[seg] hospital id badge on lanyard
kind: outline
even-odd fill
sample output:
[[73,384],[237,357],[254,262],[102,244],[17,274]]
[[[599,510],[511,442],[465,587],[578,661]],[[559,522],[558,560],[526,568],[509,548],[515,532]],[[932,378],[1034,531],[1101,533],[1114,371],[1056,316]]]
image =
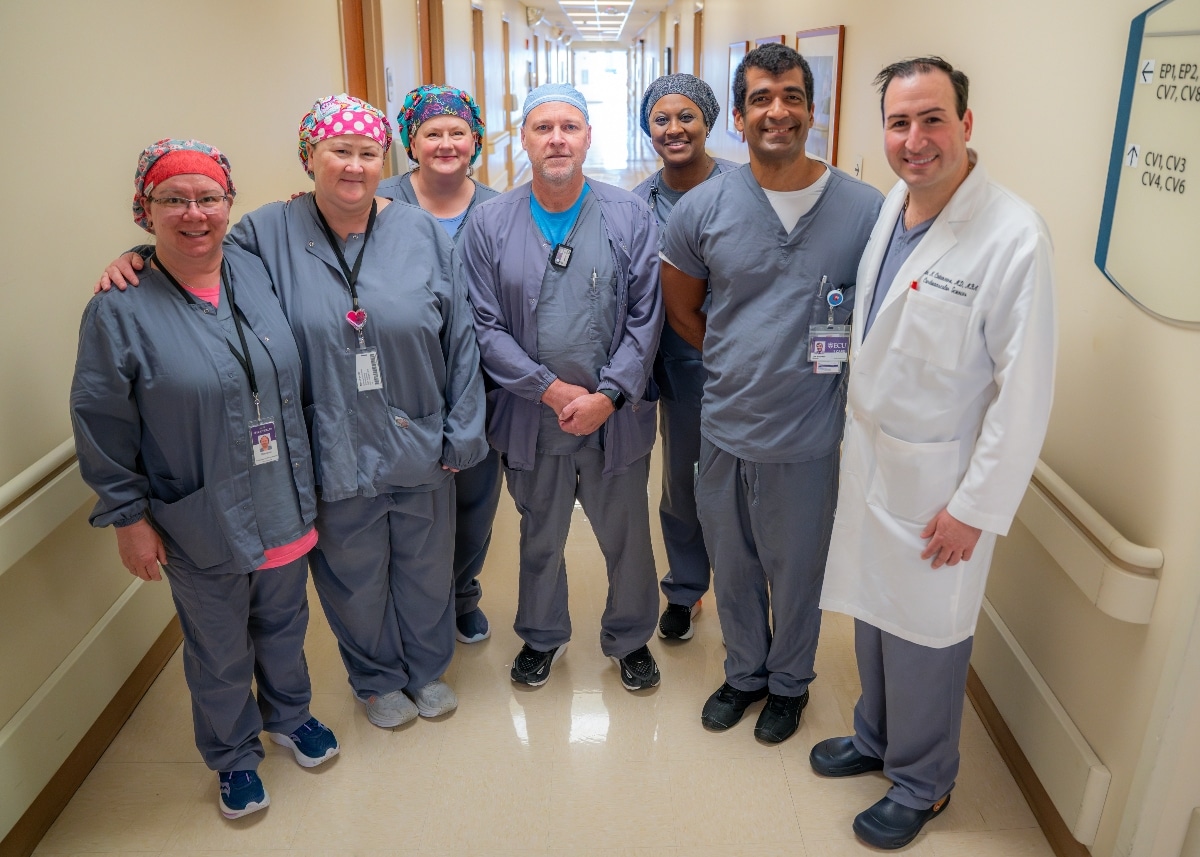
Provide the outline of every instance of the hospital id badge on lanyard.
[[355,374],[357,390],[361,392],[372,390],[382,389],[382,377],[378,352],[375,347],[366,345],[362,330],[365,325],[367,316],[366,312],[361,309],[354,309],[346,313],[346,320],[355,330],[358,336],[358,342],[359,346],[355,353]]
[[[828,307],[827,323],[823,325],[811,325],[809,332],[809,352],[808,359],[813,365],[814,374],[841,374],[843,365],[848,361],[851,329],[849,325],[834,325],[834,309],[843,303],[844,297],[841,287],[829,290],[826,300]],[[820,293],[824,294],[827,283],[827,277],[823,276],[820,285]]]
[[274,420],[270,418],[256,420],[249,424],[250,440],[252,445],[253,465],[258,466],[279,460],[278,439],[276,433],[276,426]]
[[[233,325],[237,334],[241,350],[236,349],[232,342],[227,343],[231,354],[242,368],[246,376],[256,419],[248,423],[249,436],[252,447],[252,465],[257,466],[280,460],[275,420],[271,417],[262,417],[261,404],[256,375],[242,324],[241,313],[236,302],[227,264],[222,261],[221,278],[226,304],[229,308]],[[153,255],[152,261],[189,304],[195,304],[195,300],[182,286],[174,275]]]
[[373,200],[363,240],[363,245],[352,267],[348,265],[336,237],[318,207],[316,213],[326,235],[327,241],[343,272],[352,300],[352,307],[345,315],[346,322],[354,329],[359,343],[355,353],[355,378],[357,390],[361,392],[382,389],[382,374],[377,347],[365,345],[364,329],[368,317],[366,311],[360,307],[356,285],[360,269],[375,222],[378,208]]

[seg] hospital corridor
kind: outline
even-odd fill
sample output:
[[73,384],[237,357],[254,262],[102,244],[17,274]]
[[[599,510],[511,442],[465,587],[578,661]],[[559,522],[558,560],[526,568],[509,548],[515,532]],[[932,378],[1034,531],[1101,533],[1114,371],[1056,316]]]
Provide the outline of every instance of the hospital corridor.
[[[870,0],[0,0],[0,77],[7,85],[0,331],[0,856],[250,857],[846,857],[892,850],[921,857],[1200,857],[1200,384],[1200,184],[1186,180],[1200,165],[1200,0],[932,0],[916,5]],[[659,507],[686,495],[702,559],[753,556],[690,609],[657,586],[653,636],[640,483],[648,465],[649,536],[657,580],[685,565]],[[236,682],[208,666],[232,649],[193,621],[246,623],[230,598],[210,595],[232,579],[282,614],[268,670],[249,643]],[[448,560],[464,527],[462,474],[488,469],[499,500],[474,604]],[[945,732],[923,761],[951,759],[961,697],[960,770],[924,797],[897,773],[894,735]],[[645,409],[679,358],[694,375],[663,395],[694,410],[696,454]],[[975,535],[945,568],[894,549],[942,539],[946,520]],[[911,648],[860,673],[869,628]],[[901,837],[865,830],[859,818],[885,802],[902,813]],[[137,263],[145,284],[122,295],[92,293]],[[867,753],[865,701],[878,695],[883,744]],[[572,499],[564,591],[550,570]],[[745,651],[787,638],[787,654],[746,667]],[[1001,485],[1002,512],[953,503]],[[307,574],[307,707],[298,626]],[[952,617],[936,636],[925,606],[944,596]],[[896,511],[934,481],[945,492],[915,512]],[[812,688],[788,670],[811,656],[817,638]],[[249,735],[219,741],[216,710]],[[372,536],[355,529],[386,506]]]

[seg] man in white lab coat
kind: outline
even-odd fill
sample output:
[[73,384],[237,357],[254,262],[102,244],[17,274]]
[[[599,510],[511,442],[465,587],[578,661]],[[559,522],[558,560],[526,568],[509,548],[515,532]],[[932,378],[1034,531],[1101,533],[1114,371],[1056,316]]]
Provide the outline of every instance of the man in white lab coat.
[[878,848],[901,848],[947,805],[959,765],[958,743],[970,649],[996,536],[1006,534],[1027,485],[1045,434],[1053,391],[1055,332],[1051,241],[1043,221],[1030,206],[990,180],[976,153],[968,148],[974,118],[967,108],[967,77],[938,57],[898,62],[880,72],[886,155],[900,180],[886,200],[859,268],[839,500],[821,601],[822,608],[853,615],[862,694],[854,710],[854,735],[817,743],[809,757],[815,771],[826,776],[847,776],[880,769],[894,783],[884,798],[855,817],[854,830],[862,840]]

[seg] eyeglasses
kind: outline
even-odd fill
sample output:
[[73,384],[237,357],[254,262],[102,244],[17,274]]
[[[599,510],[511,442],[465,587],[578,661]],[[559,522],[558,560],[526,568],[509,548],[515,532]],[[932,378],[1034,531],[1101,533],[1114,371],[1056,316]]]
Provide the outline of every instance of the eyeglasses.
[[230,198],[226,195],[207,195],[197,199],[193,199],[178,197],[163,197],[159,198],[149,197],[149,201],[163,206],[173,213],[181,214],[187,211],[194,203],[199,211],[207,215],[214,214],[220,211],[224,202]]

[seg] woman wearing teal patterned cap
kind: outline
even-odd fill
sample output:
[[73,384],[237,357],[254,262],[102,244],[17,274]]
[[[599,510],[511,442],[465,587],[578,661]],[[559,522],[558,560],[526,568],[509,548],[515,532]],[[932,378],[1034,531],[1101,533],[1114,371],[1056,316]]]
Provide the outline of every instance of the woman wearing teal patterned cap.
[[380,194],[418,205],[435,216],[452,238],[456,238],[471,208],[476,204],[496,195],[495,191],[471,179],[472,169],[482,150],[485,127],[478,105],[466,91],[447,86],[425,85],[408,92],[397,120],[400,139],[413,165],[411,172],[380,183]]
[[[474,206],[497,195],[496,191],[471,179],[472,167],[482,151],[485,128],[478,105],[467,92],[452,87],[425,85],[408,92],[397,121],[401,142],[414,166],[410,172],[381,182],[377,194],[417,205],[432,214],[457,244],[467,218]],[[477,578],[484,564],[500,495],[500,465],[498,453],[491,449],[482,463],[455,474],[455,507],[456,527],[454,555],[456,638],[463,643],[477,643],[490,636],[490,625],[479,605],[482,590]]]

